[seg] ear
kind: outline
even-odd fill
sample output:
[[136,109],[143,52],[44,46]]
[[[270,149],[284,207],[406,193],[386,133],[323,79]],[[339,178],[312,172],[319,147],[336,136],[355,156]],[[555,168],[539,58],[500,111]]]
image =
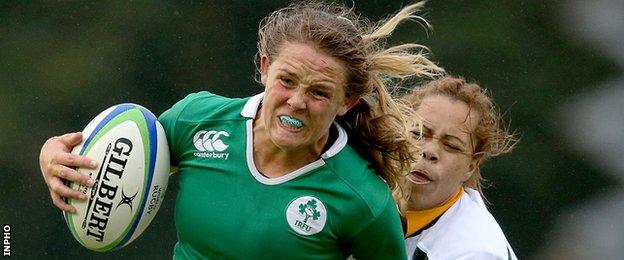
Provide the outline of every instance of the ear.
[[338,116],[342,116],[344,115],[360,101],[360,97],[354,96],[346,99],[344,104],[340,107],[337,114]]
[[469,171],[465,173],[464,180],[465,181],[467,181],[472,175],[479,167],[480,166],[481,158],[473,158],[469,166]]
[[268,71],[270,63],[269,59],[266,55],[262,55],[260,58],[260,66],[261,80],[262,84],[266,86],[266,83],[268,75]]

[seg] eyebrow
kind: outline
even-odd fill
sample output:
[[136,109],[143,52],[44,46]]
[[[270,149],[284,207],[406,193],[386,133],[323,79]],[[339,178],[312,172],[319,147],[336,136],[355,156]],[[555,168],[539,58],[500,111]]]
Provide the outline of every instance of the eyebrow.
[[323,91],[331,92],[335,89],[333,87],[329,86],[325,83],[316,83],[310,86],[312,87],[312,88]]
[[297,77],[297,75],[289,70],[281,68],[278,68],[278,71],[282,72],[288,75],[289,76],[293,77]]
[[[319,88],[326,91],[333,91],[335,88],[332,86],[338,84],[335,82],[330,80],[322,79],[309,86]],[[295,72],[294,74],[291,70],[284,68],[278,68],[277,70],[286,74],[287,74],[287,76],[299,79],[299,77]]]

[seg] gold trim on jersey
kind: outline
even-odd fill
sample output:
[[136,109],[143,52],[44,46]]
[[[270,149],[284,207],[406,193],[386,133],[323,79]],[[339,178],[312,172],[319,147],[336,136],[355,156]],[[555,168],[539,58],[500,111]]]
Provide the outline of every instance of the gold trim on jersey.
[[412,211],[408,210],[406,214],[407,229],[405,237],[409,237],[424,228],[428,226],[433,222],[451,207],[461,196],[464,192],[463,186],[462,188],[461,186],[457,193],[442,205],[429,209],[418,211]]

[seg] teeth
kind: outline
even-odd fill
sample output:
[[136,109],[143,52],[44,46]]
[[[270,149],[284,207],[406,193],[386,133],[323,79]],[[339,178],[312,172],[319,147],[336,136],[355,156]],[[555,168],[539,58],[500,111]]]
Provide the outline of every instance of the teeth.
[[279,116],[279,118],[282,123],[288,126],[298,129],[303,127],[303,122],[295,118],[286,115],[283,115]]

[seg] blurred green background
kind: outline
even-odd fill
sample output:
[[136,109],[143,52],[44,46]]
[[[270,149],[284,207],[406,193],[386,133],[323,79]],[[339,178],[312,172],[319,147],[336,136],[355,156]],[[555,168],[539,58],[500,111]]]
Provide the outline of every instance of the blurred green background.
[[[123,249],[105,254],[88,251],[75,241],[66,227],[61,214],[52,204],[38,168],[38,149],[49,136],[80,130],[97,114],[113,104],[128,102],[138,103],[159,114],[192,91],[207,90],[227,96],[240,97],[258,93],[263,89],[254,82],[253,56],[256,51],[258,22],[271,11],[286,5],[290,1],[235,1],[32,1],[4,2],[0,4],[0,202],[0,224],[12,224],[11,251],[20,259],[49,258],[87,258],[166,259],[171,257],[176,237],[173,214],[178,178],[172,177],[164,204],[155,220],[140,238]],[[484,192],[491,203],[490,210],[499,222],[519,257],[534,258],[547,244],[558,216],[597,196],[619,188],[619,181],[602,172],[581,154],[573,152],[559,130],[557,108],[573,97],[622,72],[610,58],[577,41],[562,29],[559,13],[565,1],[533,1],[440,0],[429,2],[422,13],[435,28],[429,37],[417,23],[403,24],[390,42],[420,42],[430,47],[437,62],[452,73],[477,81],[490,90],[511,128],[516,130],[522,139],[514,152],[488,162],[482,171],[493,185]],[[410,3],[406,1],[347,1],[370,20],[378,20]]]

